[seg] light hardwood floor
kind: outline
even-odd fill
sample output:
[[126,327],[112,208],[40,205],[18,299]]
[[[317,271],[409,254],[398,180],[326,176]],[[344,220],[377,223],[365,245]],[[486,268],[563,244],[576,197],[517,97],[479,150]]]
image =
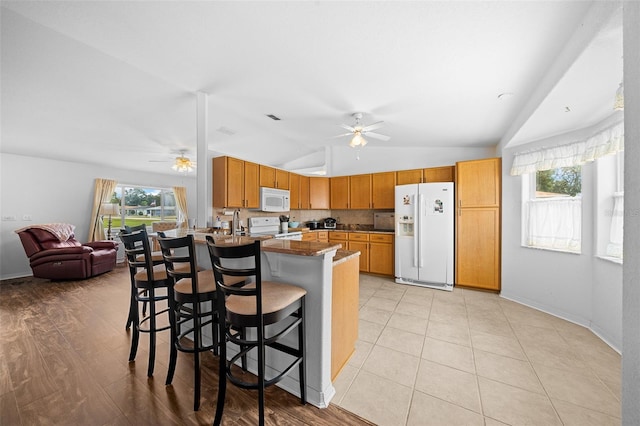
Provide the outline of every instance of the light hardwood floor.
[[[0,283],[0,422],[2,426],[25,425],[162,425],[211,424],[214,416],[217,391],[217,359],[210,352],[203,355],[201,410],[193,412],[193,356],[180,352],[172,386],[165,386],[168,355],[168,331],[159,334],[154,377],[146,378],[149,336],[142,334],[136,361],[129,364],[130,332],[125,330],[130,286],[128,268],[120,266],[112,272],[87,280],[68,282],[54,282],[31,278],[5,280]],[[370,423],[334,405],[322,410],[310,405],[302,406],[299,399],[274,386],[266,392],[267,424],[289,425],[308,424],[319,425],[358,424],[365,425]],[[257,393],[229,385],[223,424],[257,424]]]
[[360,275],[360,326],[356,352],[335,383],[337,394],[332,402],[377,424],[394,426],[411,425],[554,425],[599,426],[620,424],[621,356],[588,329],[499,297],[495,294],[457,288],[452,292],[396,284],[390,279]]

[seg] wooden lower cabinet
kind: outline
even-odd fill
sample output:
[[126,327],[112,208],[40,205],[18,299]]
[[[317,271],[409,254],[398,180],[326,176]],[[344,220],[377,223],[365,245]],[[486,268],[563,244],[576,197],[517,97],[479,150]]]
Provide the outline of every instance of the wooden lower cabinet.
[[500,208],[467,208],[460,210],[456,218],[457,225],[456,240],[456,284],[459,285],[496,291],[500,291]]
[[358,334],[359,278],[359,265],[357,256],[341,262],[336,262],[333,267],[332,290],[332,314],[331,343],[332,347],[331,364],[331,378],[333,382],[354,352]]
[[387,234],[372,234],[374,233],[368,235],[370,240],[369,247],[369,272],[377,274],[394,276],[394,254],[393,235]]
[[390,234],[355,232],[331,231],[329,234],[329,242],[342,244],[343,248],[354,251],[361,251],[359,266],[361,272],[366,272],[383,275],[394,276],[394,236]]
[[328,235],[328,231],[311,231],[307,232],[302,233],[302,241],[328,242],[329,242]]
[[359,263],[361,272],[369,272],[369,233],[360,233],[352,232],[348,234],[348,250],[356,251],[360,251],[360,259]]

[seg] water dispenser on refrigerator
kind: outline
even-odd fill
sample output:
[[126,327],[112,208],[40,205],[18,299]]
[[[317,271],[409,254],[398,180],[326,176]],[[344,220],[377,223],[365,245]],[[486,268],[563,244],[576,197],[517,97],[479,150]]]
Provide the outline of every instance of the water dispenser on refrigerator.
[[414,237],[414,221],[413,216],[402,216],[398,215],[396,234],[399,237]]

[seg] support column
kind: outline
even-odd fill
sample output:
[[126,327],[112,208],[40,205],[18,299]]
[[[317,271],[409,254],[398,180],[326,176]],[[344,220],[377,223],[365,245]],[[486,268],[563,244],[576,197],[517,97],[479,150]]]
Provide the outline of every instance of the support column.
[[210,172],[211,166],[208,156],[208,143],[207,139],[208,131],[208,94],[204,92],[197,92],[197,164],[196,195],[197,227],[202,228],[206,227],[208,219],[212,215],[211,208],[211,204],[208,200],[209,188],[211,188],[211,176]]
[[624,1],[623,6],[624,109],[625,125],[624,228],[623,305],[622,408],[622,425],[627,426],[640,425],[640,263],[637,258],[640,251],[640,171],[637,166],[640,162],[640,123],[637,119],[640,115],[640,25],[640,3],[633,1]]

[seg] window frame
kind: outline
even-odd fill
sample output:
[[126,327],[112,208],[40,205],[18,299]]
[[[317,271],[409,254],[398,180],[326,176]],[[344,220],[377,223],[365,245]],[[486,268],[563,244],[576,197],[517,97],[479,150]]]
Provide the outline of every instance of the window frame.
[[[521,247],[533,249],[559,252],[578,255],[582,254],[582,246],[583,238],[582,234],[584,211],[583,213],[584,205],[582,201],[582,193],[575,196],[559,197],[536,197],[537,187],[537,172],[525,173],[521,175],[522,181],[521,219]],[[580,233],[579,248],[575,250],[528,244],[528,233],[530,226],[530,206],[532,202],[539,202],[542,200],[552,202],[556,201],[579,200],[580,204]],[[584,171],[582,165],[580,171],[580,176],[582,181]]]
[[609,254],[607,248],[611,242],[610,238],[613,224],[613,216],[615,213],[615,201],[616,197],[620,197],[624,198],[624,151],[620,151],[612,155],[602,157],[596,160],[596,192],[594,208],[595,209],[594,216],[596,232],[596,237],[594,253],[596,257],[614,263],[623,264],[623,252],[620,257]]
[[[144,215],[140,216],[146,219],[144,222],[147,226],[147,230],[151,230],[152,222],[158,222],[174,220],[177,222],[178,218],[178,213],[177,206],[175,203],[175,196],[173,188],[151,186],[147,185],[132,184],[124,183],[118,183],[114,191],[120,199],[120,215],[119,219],[121,224],[125,224],[127,217],[134,217],[127,214],[127,211],[125,203],[125,189],[142,189],[146,194],[150,190],[157,190],[160,195],[160,216],[158,217]],[[169,193],[173,198],[174,202],[173,206],[166,204],[166,198]],[[167,215],[166,212],[167,207],[174,207],[174,215]]]

